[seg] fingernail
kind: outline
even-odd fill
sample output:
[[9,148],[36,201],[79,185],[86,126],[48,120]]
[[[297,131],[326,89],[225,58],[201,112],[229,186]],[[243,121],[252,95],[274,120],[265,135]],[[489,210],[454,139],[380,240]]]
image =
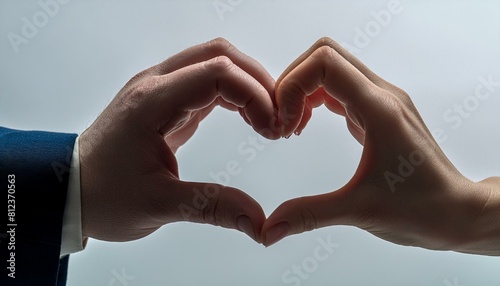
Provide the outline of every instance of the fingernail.
[[245,215],[242,215],[237,218],[237,227],[240,231],[245,233],[246,234],[254,240],[260,243],[261,242],[257,241],[253,226],[249,218]]
[[274,226],[267,232],[266,237],[264,244],[267,248],[268,247],[279,241],[285,237],[290,234],[290,226],[288,222],[282,222],[280,223],[279,223]]
[[299,136],[301,133],[302,132],[297,130],[293,132],[295,133],[294,134],[297,136]]
[[288,135],[283,137],[286,139],[289,139],[291,136],[291,134]]

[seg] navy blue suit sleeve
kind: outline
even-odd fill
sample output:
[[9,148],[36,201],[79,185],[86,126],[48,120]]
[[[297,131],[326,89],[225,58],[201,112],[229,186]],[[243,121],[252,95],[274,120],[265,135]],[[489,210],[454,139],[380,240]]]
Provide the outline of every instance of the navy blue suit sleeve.
[[68,262],[68,257],[60,259],[62,224],[71,160],[76,134],[68,134],[34,131],[20,131],[0,127],[0,190],[3,204],[2,219],[0,223],[0,285],[37,285],[58,286],[65,285]]

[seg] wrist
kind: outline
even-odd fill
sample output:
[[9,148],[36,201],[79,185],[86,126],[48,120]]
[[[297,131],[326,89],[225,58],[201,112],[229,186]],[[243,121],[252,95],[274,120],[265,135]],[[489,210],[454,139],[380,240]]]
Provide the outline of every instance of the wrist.
[[500,177],[492,177],[476,183],[471,182],[466,191],[468,200],[464,202],[465,216],[457,219],[467,222],[461,230],[464,239],[456,238],[459,242],[453,250],[466,253],[497,256],[500,255]]

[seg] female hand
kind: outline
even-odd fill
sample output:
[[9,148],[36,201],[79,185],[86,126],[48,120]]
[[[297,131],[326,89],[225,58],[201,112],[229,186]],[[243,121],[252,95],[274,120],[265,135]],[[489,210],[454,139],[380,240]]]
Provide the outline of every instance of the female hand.
[[276,84],[276,101],[282,126],[282,136],[288,136],[305,128],[314,108],[324,103],[329,110],[345,117],[348,130],[364,147],[359,166],[351,180],[339,190],[321,195],[293,199],[282,204],[273,212],[263,226],[262,239],[265,245],[271,245],[285,236],[331,225],[351,225],[364,229],[381,238],[399,244],[439,250],[448,250],[495,255],[500,255],[500,178],[491,178],[479,183],[474,183],[463,176],[451,163],[433,138],[409,97],[404,91],[379,77],[352,55],[331,39],[324,38],[317,42],[286,69]]

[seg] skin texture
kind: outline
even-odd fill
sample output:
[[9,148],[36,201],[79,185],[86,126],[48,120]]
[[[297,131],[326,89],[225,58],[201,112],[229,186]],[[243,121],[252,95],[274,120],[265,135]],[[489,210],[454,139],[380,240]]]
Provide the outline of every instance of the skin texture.
[[243,231],[258,242],[265,215],[260,205],[244,192],[233,188],[209,183],[185,182],[179,179],[177,163],[174,152],[194,134],[200,122],[217,105],[240,113],[247,122],[258,132],[271,139],[280,138],[276,126],[276,112],[272,99],[274,95],[274,80],[259,63],[240,52],[224,39],[216,39],[207,43],[190,48],[138,74],[127,83],[97,119],[79,138],[81,173],[82,207],[82,227],[84,236],[107,241],[126,241],[138,239],[150,234],[165,224],[178,221],[188,221],[211,224]]
[[334,113],[344,116],[350,133],[364,146],[361,161],[352,179],[340,189],[330,193],[293,199],[282,204],[271,214],[263,226],[262,239],[264,245],[268,246],[291,234],[295,234],[331,225],[349,225],[359,227],[383,239],[400,245],[415,246],[436,250],[452,250],[477,254],[500,255],[500,178],[492,177],[476,184],[464,177],[447,158],[433,138],[409,97],[404,91],[379,77],[352,55],[331,39],[323,38],[318,41],[287,68],[276,82],[276,97],[282,136],[288,137],[293,133],[299,134],[306,126],[313,108],[323,104]]

